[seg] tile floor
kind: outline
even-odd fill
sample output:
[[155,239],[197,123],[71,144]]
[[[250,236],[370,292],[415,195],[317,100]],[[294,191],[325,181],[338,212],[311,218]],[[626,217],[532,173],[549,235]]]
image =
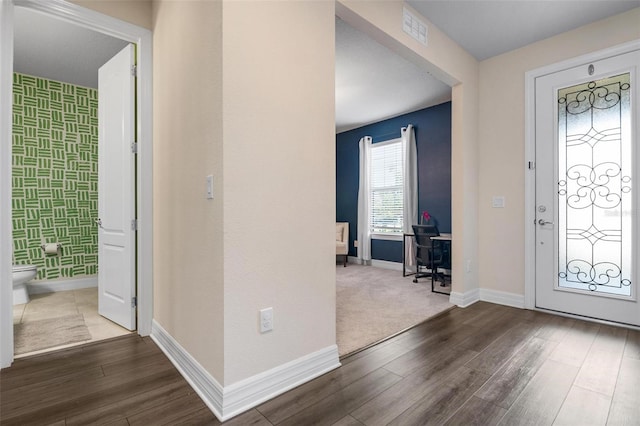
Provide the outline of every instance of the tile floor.
[[[98,314],[98,289],[94,287],[83,289],[31,295],[29,304],[14,305],[13,314],[13,320],[15,324],[76,314],[83,314],[86,325],[92,337],[91,341],[96,341],[128,334],[130,332]],[[90,342],[85,341],[18,355],[16,358],[78,345]]]

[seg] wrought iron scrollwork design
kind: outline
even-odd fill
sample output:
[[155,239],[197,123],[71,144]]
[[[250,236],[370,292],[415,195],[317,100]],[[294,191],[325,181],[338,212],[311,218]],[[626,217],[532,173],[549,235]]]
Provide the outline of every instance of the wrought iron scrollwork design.
[[632,188],[631,169],[625,171],[622,144],[624,122],[621,118],[623,103],[628,102],[629,73],[559,90],[558,103],[560,149],[565,149],[560,154],[560,172],[557,191],[561,205],[560,212],[566,217],[560,219],[560,244],[559,271],[560,285],[587,291],[628,295],[631,284],[629,268],[623,261],[623,212],[628,203],[626,195],[630,193]]

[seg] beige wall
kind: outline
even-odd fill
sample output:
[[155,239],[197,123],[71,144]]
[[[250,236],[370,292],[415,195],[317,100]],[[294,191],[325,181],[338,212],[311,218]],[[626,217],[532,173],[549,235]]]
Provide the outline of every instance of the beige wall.
[[430,73],[453,87],[452,92],[452,176],[453,292],[463,293],[477,288],[478,283],[477,268],[478,229],[477,224],[477,128],[478,106],[478,62],[436,27],[423,17],[428,26],[428,46],[423,45],[402,31],[403,2],[394,0],[381,1],[337,0],[337,14],[347,22],[423,68]]
[[[524,216],[524,183],[525,163],[524,152],[524,89],[526,72],[550,64],[640,38],[640,7],[626,13],[609,18],[484,61],[480,63],[480,117],[478,131],[480,144],[479,157],[479,217],[481,226],[479,231],[480,253],[480,287],[524,295]],[[495,195],[505,195],[507,206],[503,209],[491,209],[491,198]]]
[[[335,220],[334,74],[334,7],[332,2],[191,2],[157,1],[153,8],[154,52],[154,319],[221,383],[226,386],[335,344],[335,247],[331,237]],[[268,334],[258,333],[258,310],[273,306],[275,329]],[[204,199],[205,175],[215,175],[215,200]]]
[[[223,211],[222,60],[222,2],[199,2],[155,1],[153,5],[154,48],[153,52],[154,86],[154,319],[222,384],[224,378],[223,338],[224,289],[223,272]],[[205,179],[208,174],[214,175],[214,200],[205,199]]]
[[[241,2],[229,1],[223,3],[223,36],[224,216],[225,347],[225,386],[232,383],[335,344],[335,245],[332,238],[335,228],[335,189],[334,50],[335,20],[334,3],[326,1],[261,1]],[[260,334],[258,328],[258,310],[273,306],[275,327],[272,332]]]
[[84,7],[134,24],[148,29],[152,29],[152,21],[151,16],[152,4],[152,0],[70,0],[71,2]]

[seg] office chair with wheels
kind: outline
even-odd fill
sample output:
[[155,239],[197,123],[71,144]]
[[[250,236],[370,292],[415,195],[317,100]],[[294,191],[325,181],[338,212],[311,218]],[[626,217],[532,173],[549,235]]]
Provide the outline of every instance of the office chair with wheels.
[[[446,257],[442,246],[439,241],[432,241],[431,237],[440,235],[438,228],[434,225],[412,225],[416,242],[415,261],[417,271],[413,282],[417,284],[418,278],[427,277],[437,277],[437,267],[445,267],[445,261]],[[421,268],[428,268],[430,272],[421,272]]]

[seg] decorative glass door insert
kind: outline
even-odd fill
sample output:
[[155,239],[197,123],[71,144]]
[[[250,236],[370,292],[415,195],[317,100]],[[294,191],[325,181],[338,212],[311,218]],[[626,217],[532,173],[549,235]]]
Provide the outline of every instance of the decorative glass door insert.
[[558,228],[558,288],[573,291],[591,292],[602,296],[631,297],[631,290],[633,249],[632,208],[633,152],[631,138],[630,74],[626,73],[560,89],[558,93]]

